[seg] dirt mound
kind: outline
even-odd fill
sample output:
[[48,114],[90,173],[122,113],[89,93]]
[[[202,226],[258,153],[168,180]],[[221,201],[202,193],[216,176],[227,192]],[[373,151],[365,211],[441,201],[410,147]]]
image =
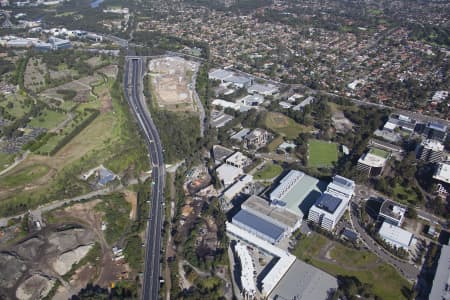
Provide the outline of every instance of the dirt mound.
[[45,297],[50,291],[55,283],[55,280],[38,274],[34,274],[22,283],[18,288],[16,292],[16,297],[21,300],[36,299],[41,299]]
[[17,257],[13,255],[6,253],[0,253],[0,290],[4,288],[12,288],[17,281],[21,278],[23,274],[27,269],[25,264]]
[[70,271],[72,267],[72,265],[78,263],[82,258],[86,256],[93,246],[93,244],[89,244],[91,245],[81,246],[73,250],[66,252],[59,256],[56,260],[52,265],[54,269],[58,274],[63,275]]
[[16,252],[20,257],[28,259],[33,259],[37,257],[41,254],[41,249],[45,242],[40,239],[36,237],[33,237],[17,245],[15,249]]
[[95,239],[95,235],[92,231],[81,228],[76,228],[67,230],[56,232],[51,233],[48,239],[49,243],[51,246],[46,249],[47,253],[56,251],[61,252],[66,252],[80,245],[84,245],[92,243]]

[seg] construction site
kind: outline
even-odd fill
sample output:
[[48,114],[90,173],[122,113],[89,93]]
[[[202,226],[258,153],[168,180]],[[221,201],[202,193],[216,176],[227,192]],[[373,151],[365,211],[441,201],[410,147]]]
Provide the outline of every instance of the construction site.
[[198,69],[199,64],[195,62],[186,60],[179,57],[164,57],[162,58],[154,59],[149,62],[149,69],[151,89],[154,101],[156,101],[158,107],[164,109],[177,112],[193,112],[198,110],[194,100],[195,95],[194,76]]

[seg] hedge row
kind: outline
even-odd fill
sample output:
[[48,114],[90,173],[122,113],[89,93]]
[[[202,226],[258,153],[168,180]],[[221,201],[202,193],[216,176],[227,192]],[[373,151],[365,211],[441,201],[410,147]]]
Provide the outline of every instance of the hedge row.
[[48,154],[53,155],[56,153],[63,147],[79,133],[91,123],[100,113],[100,111],[95,109],[85,109],[85,111],[90,111],[91,115],[85,119],[67,135],[62,139],[60,140],[53,150]]

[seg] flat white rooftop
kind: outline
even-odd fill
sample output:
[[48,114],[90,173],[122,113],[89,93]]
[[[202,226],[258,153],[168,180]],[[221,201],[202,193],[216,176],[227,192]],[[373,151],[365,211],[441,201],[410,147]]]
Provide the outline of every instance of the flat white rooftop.
[[387,159],[373,154],[371,153],[365,153],[358,161],[358,162],[371,167],[382,168],[386,163]]
[[379,231],[380,236],[386,241],[396,246],[400,246],[406,249],[410,246],[413,236],[413,234],[397,226],[392,225],[384,221]]
[[433,177],[435,179],[446,183],[450,183],[450,163],[448,162],[444,162],[446,163],[439,163],[439,164],[435,173]]
[[427,139],[428,140],[424,140],[421,144],[424,148],[429,149],[435,151],[443,151],[444,149],[444,145],[440,142],[435,140]]
[[233,183],[240,176],[244,174],[243,170],[240,168],[235,167],[228,164],[223,164],[217,168],[216,171],[217,175],[222,182],[227,186]]

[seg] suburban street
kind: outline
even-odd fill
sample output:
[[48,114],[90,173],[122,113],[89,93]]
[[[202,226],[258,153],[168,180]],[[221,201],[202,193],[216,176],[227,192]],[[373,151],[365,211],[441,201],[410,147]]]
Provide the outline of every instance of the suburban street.
[[143,73],[145,65],[141,57],[127,57],[126,62],[124,78],[124,83],[125,95],[144,135],[149,152],[150,161],[152,166],[152,189],[149,215],[145,245],[145,258],[142,299],[159,299],[160,276],[161,232],[164,215],[162,204],[164,200],[163,194],[164,184],[164,166],[162,148],[158,133],[147,108],[144,100],[142,88]]

